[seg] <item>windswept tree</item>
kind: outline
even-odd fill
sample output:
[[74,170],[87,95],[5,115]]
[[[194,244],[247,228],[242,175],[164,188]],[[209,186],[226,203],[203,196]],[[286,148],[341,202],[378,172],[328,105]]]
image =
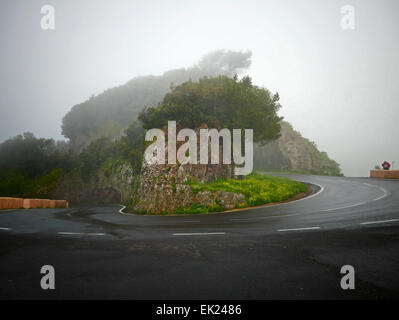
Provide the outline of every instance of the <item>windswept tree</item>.
[[278,94],[272,94],[269,90],[253,85],[250,77],[245,77],[239,81],[236,77],[219,76],[214,78],[202,78],[198,82],[188,81],[172,89],[158,106],[147,108],[140,113],[139,118],[145,129],[166,127],[168,120],[176,120],[179,127],[195,128],[204,123],[210,128],[249,129],[254,129],[254,141],[263,144],[280,137],[280,121],[283,119],[276,114],[280,107]]
[[199,71],[199,76],[202,77],[204,76],[213,77],[221,75],[232,77],[236,74],[239,74],[249,68],[251,64],[252,51],[241,52],[226,50],[217,50],[207,54],[201,58],[196,67]]

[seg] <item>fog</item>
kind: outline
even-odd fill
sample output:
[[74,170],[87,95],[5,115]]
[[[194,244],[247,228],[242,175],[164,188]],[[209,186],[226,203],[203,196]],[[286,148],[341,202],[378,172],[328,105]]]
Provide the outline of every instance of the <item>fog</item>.
[[[327,151],[330,157],[340,163],[345,176],[367,176],[371,168],[385,160],[397,160],[394,169],[399,169],[398,136],[399,102],[399,1],[280,1],[98,1],[63,1],[3,0],[0,5],[1,72],[0,77],[0,141],[26,131],[32,131],[36,136],[63,139],[60,128],[62,117],[76,104],[111,87],[121,85],[138,75],[160,74],[169,69],[192,66],[206,53],[220,48],[252,51],[252,65],[248,72],[254,83],[280,93],[282,108],[279,113],[306,137],[315,142],[320,150]],[[45,3],[55,7],[55,30],[43,30],[40,25],[41,16],[40,9]],[[341,28],[341,6],[351,4],[355,9],[355,27],[352,31]]]

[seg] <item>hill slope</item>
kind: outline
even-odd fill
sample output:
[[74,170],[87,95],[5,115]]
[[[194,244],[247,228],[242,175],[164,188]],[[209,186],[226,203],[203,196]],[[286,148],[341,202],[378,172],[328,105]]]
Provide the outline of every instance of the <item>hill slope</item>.
[[141,76],[133,79],[121,86],[109,89],[98,95],[80,104],[76,105],[64,116],[62,126],[62,134],[70,140],[73,147],[79,150],[98,138],[105,137],[117,139],[123,135],[123,131],[136,119],[140,111],[145,107],[156,106],[170,90],[171,86],[176,86],[190,79],[196,81],[205,76],[212,77],[220,75],[234,76],[250,66],[251,52],[238,52],[219,50],[206,55],[194,66],[190,68],[184,68],[167,71],[162,76]]
[[332,175],[337,176],[342,175],[341,171],[337,162],[329,158],[326,152],[320,152],[314,143],[305,138],[291,126],[288,122],[281,121],[281,136],[278,140],[271,142],[265,146],[256,145],[254,148],[254,168],[260,170],[276,170],[297,171],[315,174]]
[[[204,56],[197,65],[190,68],[184,68],[167,71],[162,76],[143,76],[134,78],[124,85],[109,89],[98,95],[80,104],[76,105],[63,117],[62,132],[65,137],[69,138],[72,146],[76,150],[81,150],[92,142],[100,138],[105,137],[115,140],[119,139],[130,124],[137,119],[139,112],[145,107],[156,106],[170,90],[171,86],[176,86],[190,79],[196,81],[204,76],[213,77],[219,75],[226,75],[230,77],[248,68],[251,63],[251,52],[238,52],[219,50]],[[281,138],[263,147],[255,146],[254,154],[255,162],[255,169],[280,170],[300,171],[318,174],[337,175],[341,174],[338,164],[329,158],[325,152],[320,152],[315,145],[293,129],[287,122],[282,122]]]

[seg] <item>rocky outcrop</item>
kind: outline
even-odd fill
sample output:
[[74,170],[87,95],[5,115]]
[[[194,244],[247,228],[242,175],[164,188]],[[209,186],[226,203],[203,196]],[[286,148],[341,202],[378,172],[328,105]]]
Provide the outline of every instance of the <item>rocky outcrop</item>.
[[289,123],[283,121],[281,124],[281,137],[277,140],[271,142],[264,146],[254,145],[254,168],[258,170],[281,170],[307,172],[313,174],[336,175],[342,175],[338,163],[328,157],[325,152],[320,152],[314,143],[303,137],[299,132],[295,131]]
[[65,176],[61,182],[56,194],[69,200],[72,204],[93,203],[109,204],[120,203],[128,205],[131,203],[134,194],[138,187],[139,180],[137,174],[135,177],[131,163],[124,161],[116,161],[110,160],[105,162],[101,168],[100,168],[87,180],[82,177],[82,173],[78,171],[74,171]]
[[198,204],[207,207],[219,205],[224,209],[231,209],[245,205],[245,200],[243,195],[222,191],[215,192],[205,191],[195,194],[190,186],[185,183],[190,179],[200,182],[206,182],[222,178],[232,178],[232,167],[229,165],[193,165],[189,164],[183,165],[168,165],[148,164],[144,162],[142,166],[140,178],[140,185],[137,197],[137,203],[134,209],[138,211],[143,211],[151,213],[160,213],[165,212],[172,213],[178,208],[185,207],[189,207],[194,204]]
[[[220,178],[227,179],[234,178],[234,169],[233,165],[220,164],[209,164],[205,165],[197,164],[149,164],[144,161],[142,165],[140,177],[140,185],[137,196],[137,202],[134,209],[138,211],[143,211],[151,213],[161,213],[163,212],[172,213],[178,208],[185,207],[189,207],[195,204],[207,207],[219,206],[223,209],[231,209],[245,205],[244,195],[221,191],[213,193],[206,191],[195,194],[192,189],[186,182],[191,179],[197,182],[203,183],[215,180]],[[220,148],[219,160],[222,160],[222,148]],[[184,142],[177,142],[176,150]],[[200,128],[207,128],[203,124]],[[210,149],[208,155],[210,163]],[[165,151],[167,159],[167,146]],[[199,128],[196,129],[197,133],[199,134]]]
[[183,176],[178,174],[179,170],[178,165],[173,165],[169,166],[165,165],[158,165],[148,164],[144,161],[141,169],[140,182],[140,186],[138,192],[138,202],[135,209],[141,211],[145,211],[157,213],[164,211],[170,212],[176,207],[183,206],[187,206],[192,203],[193,194],[190,187],[183,184],[185,179]]
[[231,192],[223,191],[212,192],[210,191],[203,191],[197,193],[196,197],[196,201],[202,205],[210,207],[212,206],[219,205],[225,210],[229,210],[234,209],[239,207],[243,207],[247,205],[244,195]]
[[130,163],[126,161],[118,161],[116,162],[111,162],[106,169],[100,170],[98,176],[98,180],[97,187],[104,189],[112,189],[116,190],[120,197],[120,203],[129,204],[132,198],[133,192],[137,189],[138,177],[134,175],[133,169]]

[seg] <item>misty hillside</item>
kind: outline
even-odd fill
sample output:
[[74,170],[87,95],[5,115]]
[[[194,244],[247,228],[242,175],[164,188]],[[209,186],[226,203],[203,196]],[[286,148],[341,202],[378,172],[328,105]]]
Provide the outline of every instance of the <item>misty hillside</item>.
[[327,153],[319,151],[314,143],[304,137],[298,132],[286,121],[281,121],[281,137],[277,140],[270,142],[265,146],[255,145],[254,150],[254,167],[258,170],[281,170],[303,172],[307,173],[329,175],[338,176],[342,174],[338,163],[328,157]]
[[190,79],[196,81],[205,76],[211,77],[221,75],[226,75],[231,77],[235,74],[239,74],[250,66],[252,52],[237,52],[221,50],[206,54],[194,67],[177,69],[164,72],[162,76],[138,76],[121,86],[109,89],[98,95],[80,104],[76,105],[63,117],[62,134],[70,140],[73,147],[79,150],[98,138],[105,137],[116,139],[120,138],[124,131],[137,117],[139,112],[145,107],[156,106],[170,90],[171,86],[176,86]]
[[[149,107],[158,105],[170,88],[178,85],[190,79],[196,81],[205,76],[210,77],[225,75],[231,77],[235,74],[239,74],[248,69],[251,63],[251,52],[237,52],[220,50],[205,55],[195,66],[167,71],[162,76],[139,76],[131,80],[124,85],[109,89],[98,95],[80,104],[74,106],[63,118],[62,132],[65,137],[69,138],[72,146],[76,150],[81,150],[95,140],[106,137],[115,140],[123,136],[129,125],[135,121],[144,107]],[[340,175],[341,171],[338,164],[329,158],[325,152],[320,152],[315,145],[293,129],[287,122],[282,122],[281,139],[272,142],[265,146],[255,146],[254,155],[254,169],[299,171],[317,174]]]

